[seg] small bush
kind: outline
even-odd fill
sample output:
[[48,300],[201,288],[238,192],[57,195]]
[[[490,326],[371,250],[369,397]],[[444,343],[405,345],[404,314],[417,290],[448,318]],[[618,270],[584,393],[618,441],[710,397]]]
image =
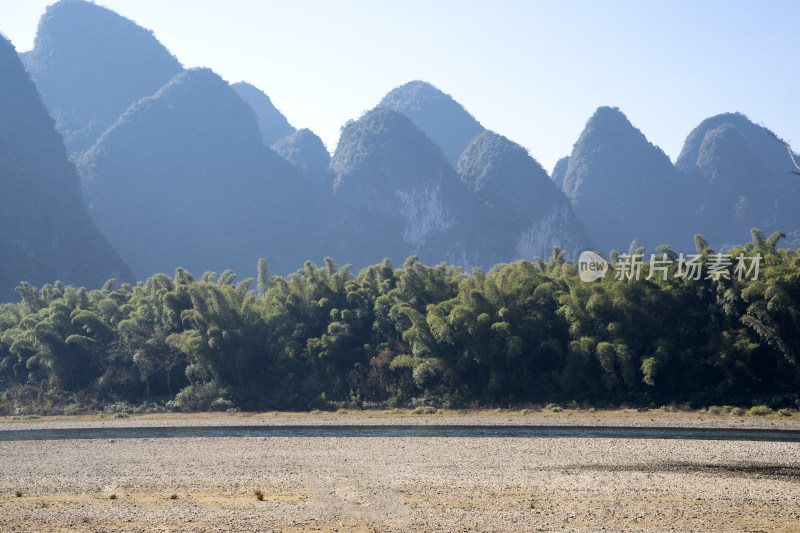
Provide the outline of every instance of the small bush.
[[411,411],[411,414],[418,415],[427,415],[436,414],[439,412],[436,408],[429,406],[420,406]]
[[233,402],[222,397],[218,397],[211,402],[209,406],[209,411],[228,411],[235,408]]
[[345,415],[349,413],[348,412],[347,409],[343,408],[339,408],[337,411],[337,414],[341,415]]
[[573,400],[567,404],[567,408],[570,409],[578,409],[579,407],[577,401]]
[[118,497],[115,493],[111,493],[108,497],[110,500],[114,500],[118,498]]
[[777,412],[778,417],[779,416],[784,417],[791,417],[792,415],[791,411],[789,409],[783,408]]
[[522,409],[521,412],[522,415],[527,415],[531,413],[531,410],[526,408],[524,409]]
[[314,415],[318,415],[322,413],[322,411],[318,409],[315,409],[309,412],[311,413],[309,414]]
[[262,501],[264,500],[264,496],[263,492],[259,489],[257,489],[253,491],[253,492],[255,496],[258,501]]
[[712,406],[708,407],[707,412],[712,415],[720,415],[725,411],[723,407],[714,405],[715,406]]
[[15,492],[15,496],[18,497],[18,498],[23,496],[23,492],[19,490],[16,490]]
[[733,407],[730,412],[731,415],[736,416],[744,416],[746,412],[742,409],[738,407]]
[[736,407],[729,405],[723,405],[722,408],[723,411],[727,413],[731,413],[731,411]]
[[175,500],[178,499],[178,495],[174,493],[169,496],[170,501],[171,500]]
[[64,407],[63,412],[64,415],[72,416],[81,414],[84,410],[82,406],[78,403],[74,403]]
[[768,406],[764,405],[760,405],[758,406],[754,406],[749,409],[748,414],[755,416],[764,416],[770,414],[772,411]]
[[560,412],[562,409],[560,405],[554,403],[550,403],[545,407],[549,410],[555,413]]
[[[218,387],[214,381],[202,383],[193,383],[181,389],[176,396],[174,402],[177,408],[184,411],[208,411],[212,405],[219,401],[228,402],[224,398],[225,394],[224,390]],[[227,402],[225,409],[226,409],[234,404]]]

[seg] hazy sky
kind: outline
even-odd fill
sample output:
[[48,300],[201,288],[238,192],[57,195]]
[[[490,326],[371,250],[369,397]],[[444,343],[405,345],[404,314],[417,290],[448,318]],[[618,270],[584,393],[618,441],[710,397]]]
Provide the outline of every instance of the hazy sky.
[[[615,105],[674,161],[687,134],[704,118],[723,112],[741,111],[800,148],[800,57],[800,1],[618,1],[614,2],[417,0],[389,1],[364,0],[314,1],[99,0],[104,5],[150,29],[186,67],[208,66],[230,82],[247,81],[264,90],[295,127],[308,127],[320,135],[332,152],[342,124],[371,108],[393,87],[414,79],[427,80],[454,97],[485,126],[523,145],[550,171],[558,157],[569,154],[586,121],[599,105]],[[32,48],[38,18],[53,0],[0,0],[0,29],[21,52]]]

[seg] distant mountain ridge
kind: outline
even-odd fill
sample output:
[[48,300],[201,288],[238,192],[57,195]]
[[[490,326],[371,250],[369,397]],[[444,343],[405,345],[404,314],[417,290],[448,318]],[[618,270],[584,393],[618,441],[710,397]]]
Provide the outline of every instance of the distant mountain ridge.
[[590,118],[568,157],[560,158],[549,176],[525,148],[486,128],[449,94],[419,79],[390,90],[374,109],[344,126],[333,157],[314,131],[294,128],[263,91],[245,82],[230,85],[209,69],[185,69],[149,31],[107,9],[81,0],[60,0],[44,13],[33,50],[21,55],[80,170],[82,191],[89,214],[139,278],[184,267],[198,274],[230,268],[240,273],[253,272],[257,258],[266,257],[273,273],[286,275],[307,260],[331,256],[360,268],[386,257],[397,263],[414,254],[428,264],[440,262],[487,269],[498,263],[549,256],[556,245],[572,260],[584,249],[627,251],[643,245],[651,252],[662,243],[683,251],[694,251],[693,234],[704,232],[715,249],[748,239],[750,227],[785,230],[800,247],[800,220],[797,209],[800,179],[787,173],[792,168],[784,145],[741,114],[724,114],[704,120],[689,136],[675,165],[618,108],[600,107]]

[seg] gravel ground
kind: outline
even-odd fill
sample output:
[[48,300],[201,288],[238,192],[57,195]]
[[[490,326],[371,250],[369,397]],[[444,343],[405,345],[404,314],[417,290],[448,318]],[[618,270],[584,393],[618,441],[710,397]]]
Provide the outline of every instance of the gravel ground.
[[[241,438],[219,438],[22,441],[0,442],[0,531],[356,531],[360,532],[453,531],[800,531],[800,445],[793,443],[612,439],[436,438]],[[340,423],[364,416],[268,416],[98,421],[106,424],[177,423],[238,423],[245,417],[253,423],[304,423],[308,419]],[[486,419],[509,421],[494,415],[453,417],[459,423],[486,423]],[[451,417],[412,417],[412,423],[436,421]],[[67,421],[35,421],[39,424],[75,424]],[[538,417],[510,417],[515,424]],[[376,419],[398,424],[398,416]],[[3,428],[21,427],[16,422]]]

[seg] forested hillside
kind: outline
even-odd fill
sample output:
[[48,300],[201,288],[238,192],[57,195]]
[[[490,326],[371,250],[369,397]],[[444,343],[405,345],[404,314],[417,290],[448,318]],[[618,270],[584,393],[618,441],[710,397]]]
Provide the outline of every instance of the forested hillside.
[[[289,278],[270,276],[265,261],[258,264],[258,277],[238,281],[234,272],[206,273],[197,279],[181,268],[171,277],[159,274],[138,285],[108,283],[96,291],[62,285],[19,286],[22,302],[0,306],[0,413],[73,412],[114,402],[172,401],[168,406],[185,409],[325,409],[333,406],[518,405],[533,402],[587,402],[593,405],[657,405],[672,402],[796,405],[800,400],[800,338],[800,252],[776,248],[781,234],[766,237],[754,229],[752,242],[729,251],[734,263],[722,274],[719,258],[700,235],[695,240],[702,270],[691,276],[672,250],[663,247],[656,260],[671,263],[666,271],[650,268],[647,258],[638,279],[627,270],[625,256],[613,257],[609,273],[598,282],[581,282],[575,266],[556,248],[548,261],[521,261],[467,274],[449,265],[425,266],[412,256],[398,269],[387,260],[354,273],[328,259],[319,267],[309,262]],[[736,271],[739,260],[748,265],[747,272]]]

